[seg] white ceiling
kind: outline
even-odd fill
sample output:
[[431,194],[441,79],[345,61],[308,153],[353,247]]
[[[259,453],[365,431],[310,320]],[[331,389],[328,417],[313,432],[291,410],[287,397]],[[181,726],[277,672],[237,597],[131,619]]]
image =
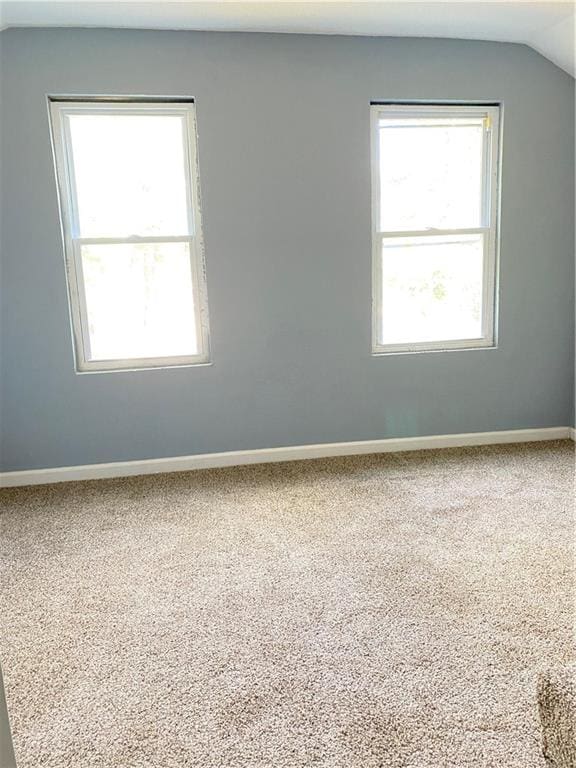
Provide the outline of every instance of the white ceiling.
[[528,44],[575,77],[575,2],[486,1],[460,0],[445,2],[338,0],[310,0],[306,2],[255,0],[205,0],[201,2],[190,0],[116,0],[111,2],[98,0],[0,0],[0,26],[5,27],[97,27],[237,31],[461,38],[522,43]]

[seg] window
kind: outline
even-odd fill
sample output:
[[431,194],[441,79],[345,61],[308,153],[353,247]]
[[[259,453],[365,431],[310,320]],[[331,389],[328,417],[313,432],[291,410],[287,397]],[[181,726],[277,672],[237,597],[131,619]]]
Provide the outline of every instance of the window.
[[490,347],[495,343],[495,300],[499,111],[497,106],[380,105],[372,105],[373,235],[373,353],[382,353]]
[[189,102],[77,101],[51,99],[50,104],[77,371],[131,369],[207,363],[209,359],[207,307],[199,202],[194,104]]

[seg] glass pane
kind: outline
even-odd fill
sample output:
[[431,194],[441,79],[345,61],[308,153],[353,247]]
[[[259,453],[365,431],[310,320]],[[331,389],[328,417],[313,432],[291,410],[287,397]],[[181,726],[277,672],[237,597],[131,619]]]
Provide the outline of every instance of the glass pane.
[[82,259],[92,360],[100,360],[193,355],[198,353],[189,247],[187,243],[162,243],[156,244],[87,245],[82,247]]
[[80,232],[79,237],[108,237],[180,235],[188,234],[187,203],[183,135],[183,118],[179,116],[86,114],[69,116]]
[[483,235],[453,235],[433,237],[384,239],[382,250],[382,309],[381,344],[400,344],[482,338]]
[[384,119],[379,122],[381,205],[381,231],[398,231],[436,229],[473,228],[482,226],[483,120],[479,118],[462,120],[423,119],[419,120]]

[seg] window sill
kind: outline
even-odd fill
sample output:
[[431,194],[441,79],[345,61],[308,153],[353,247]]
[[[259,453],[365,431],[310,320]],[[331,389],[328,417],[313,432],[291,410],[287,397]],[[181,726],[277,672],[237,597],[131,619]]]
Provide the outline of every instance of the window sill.
[[211,367],[215,364],[211,361],[197,362],[152,365],[128,367],[104,368],[97,368],[75,369],[75,374],[80,376],[87,375],[101,374],[120,373],[126,373],[160,371],[181,369]]
[[480,345],[451,347],[423,348],[403,348],[394,350],[392,349],[373,349],[370,357],[387,357],[391,356],[436,353],[469,352],[498,350],[498,345],[494,343]]

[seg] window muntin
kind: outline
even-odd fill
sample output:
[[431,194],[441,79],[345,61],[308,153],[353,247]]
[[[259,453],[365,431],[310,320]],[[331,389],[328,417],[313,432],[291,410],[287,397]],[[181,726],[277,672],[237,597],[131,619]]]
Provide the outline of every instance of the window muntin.
[[498,157],[498,106],[372,105],[373,224],[374,262],[373,285],[373,352],[382,353],[493,346],[495,338],[494,322]]
[[81,371],[143,368],[206,363],[209,357],[206,287],[203,263],[194,107],[192,103],[77,101],[50,101],[77,368]]

